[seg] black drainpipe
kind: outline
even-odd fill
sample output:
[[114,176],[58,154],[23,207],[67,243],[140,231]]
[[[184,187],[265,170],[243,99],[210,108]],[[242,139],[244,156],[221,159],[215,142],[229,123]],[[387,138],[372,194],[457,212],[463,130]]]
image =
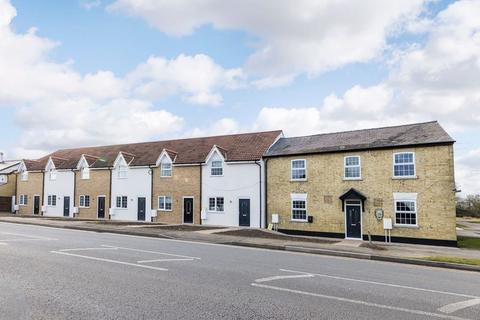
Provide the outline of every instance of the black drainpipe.
[[200,209],[199,213],[200,217],[199,221],[200,226],[202,223],[202,219],[201,215],[202,209],[202,183],[203,177],[202,175],[203,167],[201,162],[199,165],[200,175],[199,174],[200,179],[199,196],[199,209]]
[[110,214],[110,210],[112,206],[112,168],[108,168],[109,172],[109,204],[108,219],[111,219]]
[[[150,212],[152,212],[154,205],[153,200],[154,202],[153,196],[154,190],[153,192],[154,182],[154,173],[153,168],[150,164],[149,166],[149,170],[151,177],[151,208]],[[153,222],[153,217],[151,217],[151,222]],[[158,216],[156,218],[158,222]],[[157,214],[158,215],[158,211]]]
[[267,170],[268,158],[265,158],[264,160],[264,164],[265,182],[265,220],[266,226],[268,229],[268,180],[267,176],[268,172]]
[[262,180],[262,173],[261,168],[262,170],[261,164],[256,161],[258,160],[255,160],[255,164],[258,165],[259,169],[259,210],[260,208],[259,217],[259,228],[261,228],[261,224],[262,206],[262,184],[261,186]]
[[[45,206],[45,187],[44,189],[45,181],[45,171],[41,171],[42,173],[42,192],[41,190],[42,198],[42,207]],[[43,210],[39,210],[41,211],[41,215],[43,216]]]

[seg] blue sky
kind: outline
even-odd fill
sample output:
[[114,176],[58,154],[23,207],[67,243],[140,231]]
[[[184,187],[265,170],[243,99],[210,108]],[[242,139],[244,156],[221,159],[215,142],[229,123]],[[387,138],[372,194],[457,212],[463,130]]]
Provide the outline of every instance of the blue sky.
[[[57,148],[256,130],[284,129],[286,136],[437,120],[456,138],[457,178],[469,192],[480,192],[480,185],[466,180],[480,172],[473,159],[480,157],[480,119],[478,90],[480,85],[461,80],[480,78],[480,66],[474,63],[461,77],[455,72],[480,56],[480,44],[473,37],[480,25],[468,17],[480,10],[478,0],[452,5],[452,1],[368,1],[353,5],[326,2],[321,6],[302,1],[293,6],[287,1],[266,1],[256,9],[249,8],[249,1],[233,1],[227,6],[215,1],[198,1],[189,4],[146,0],[138,7],[133,0],[101,1],[96,0],[48,1],[0,0],[0,11],[8,12],[3,20],[0,12],[0,40],[5,37],[7,45],[0,49],[0,83],[5,89],[0,91],[0,148],[11,157],[34,157]],[[449,40],[466,49],[465,57],[451,58]],[[453,86],[448,81],[458,79]]]

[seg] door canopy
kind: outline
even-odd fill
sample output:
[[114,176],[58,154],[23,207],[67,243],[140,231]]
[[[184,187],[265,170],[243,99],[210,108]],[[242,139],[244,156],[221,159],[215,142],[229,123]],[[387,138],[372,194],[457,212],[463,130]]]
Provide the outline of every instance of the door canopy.
[[364,211],[364,203],[367,198],[367,197],[360,192],[354,188],[351,188],[340,196],[339,198],[342,202],[342,211],[344,211],[344,208],[345,200],[360,200],[362,203],[362,211]]

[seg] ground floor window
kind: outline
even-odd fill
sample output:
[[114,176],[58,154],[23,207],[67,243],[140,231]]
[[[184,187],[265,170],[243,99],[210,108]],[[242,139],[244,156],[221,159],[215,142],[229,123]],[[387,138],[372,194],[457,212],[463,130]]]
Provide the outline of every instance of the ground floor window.
[[127,196],[117,196],[116,199],[116,207],[119,208],[127,208],[128,206],[128,200]]
[[47,200],[47,205],[50,206],[56,206],[56,202],[57,198],[56,195],[48,195]]
[[28,195],[20,195],[19,204],[22,205],[27,205],[28,203]]
[[291,216],[293,221],[307,221],[307,202],[306,195],[292,195],[291,202]]
[[224,198],[222,197],[210,197],[209,200],[209,211],[218,212],[223,212],[224,210]]
[[158,201],[158,209],[164,211],[171,211],[172,209],[172,197],[170,196],[159,196]]
[[412,200],[395,200],[395,223],[398,225],[417,225],[417,220],[416,201]]
[[90,196],[88,195],[81,195],[79,201],[79,206],[85,208],[86,208],[90,207]]

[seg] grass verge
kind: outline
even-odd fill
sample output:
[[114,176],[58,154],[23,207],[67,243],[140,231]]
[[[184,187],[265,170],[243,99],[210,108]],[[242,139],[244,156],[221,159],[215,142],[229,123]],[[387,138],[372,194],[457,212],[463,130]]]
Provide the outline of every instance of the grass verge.
[[458,245],[460,248],[475,249],[480,250],[480,238],[466,237],[461,237],[459,236],[457,240],[458,241]]
[[472,265],[480,265],[480,259],[463,258],[459,257],[447,256],[432,256],[430,257],[425,257],[424,259],[426,260],[439,262],[443,262],[459,264]]

